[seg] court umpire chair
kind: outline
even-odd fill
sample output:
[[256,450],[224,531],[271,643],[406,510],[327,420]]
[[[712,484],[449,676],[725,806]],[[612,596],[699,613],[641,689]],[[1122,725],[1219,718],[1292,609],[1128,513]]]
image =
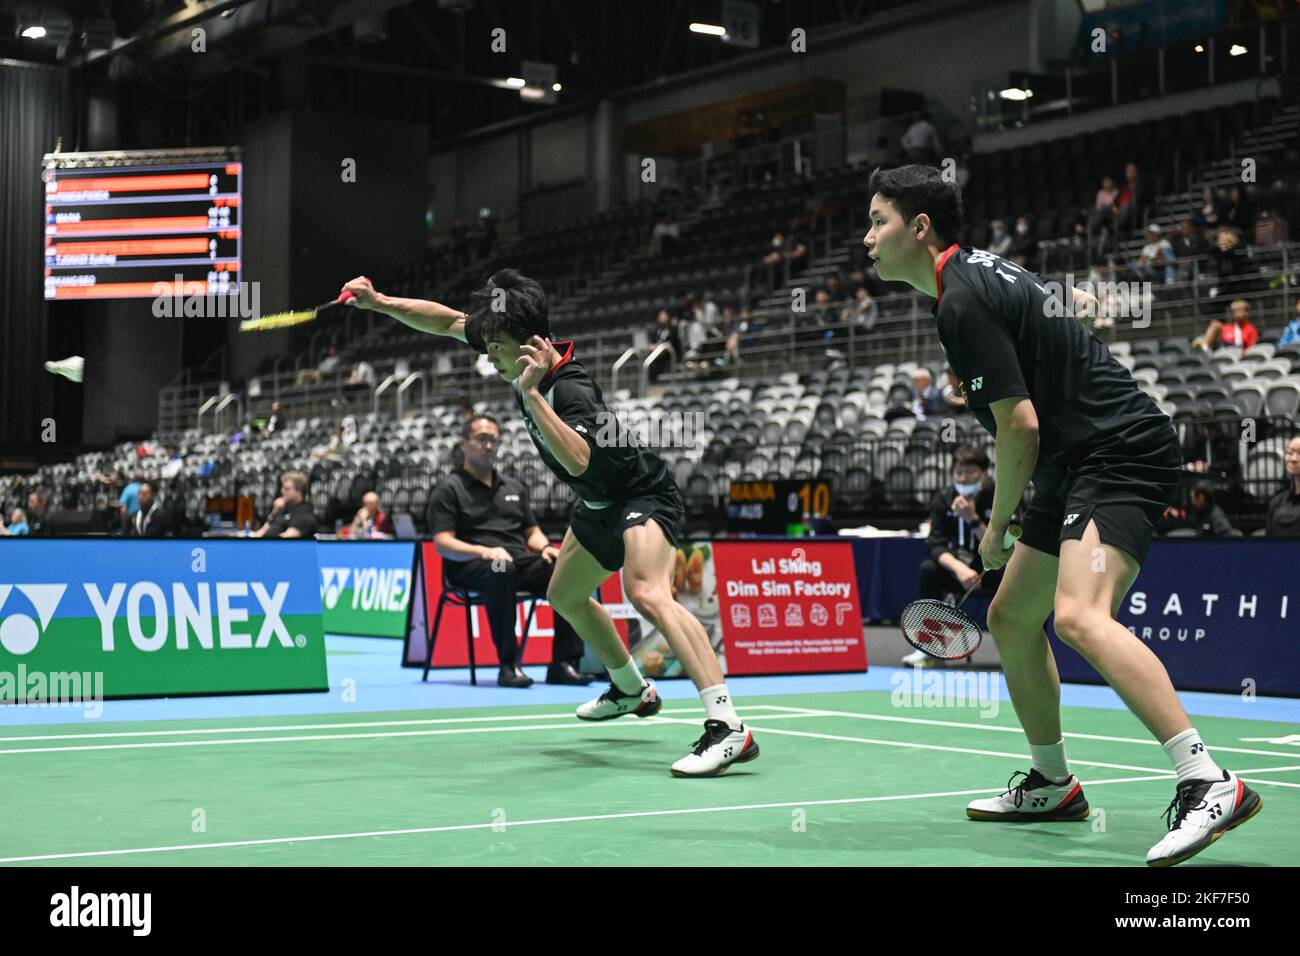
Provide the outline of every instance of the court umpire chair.
[[[428,657],[422,676],[422,682],[427,681],[427,676],[432,665],[440,621],[445,604],[464,607],[465,613],[469,666],[472,686],[477,684],[473,628],[473,608],[486,605],[486,601],[479,592],[455,586],[448,582],[445,562],[442,571],[442,589],[428,641]],[[539,598],[525,592],[518,592],[516,596],[516,609],[522,601],[529,601],[529,608],[523,631],[523,636],[520,642],[518,660],[521,668],[524,660],[528,635]]]

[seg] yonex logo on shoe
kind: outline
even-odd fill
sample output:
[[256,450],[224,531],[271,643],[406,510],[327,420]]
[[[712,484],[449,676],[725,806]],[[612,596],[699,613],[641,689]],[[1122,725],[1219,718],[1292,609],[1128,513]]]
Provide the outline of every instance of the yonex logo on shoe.
[[1042,797],[1040,797],[1031,799],[1031,808],[1041,808],[1047,804],[1047,799]]
[[3,610],[14,587],[25,597],[36,612],[39,624],[29,614],[18,613],[6,615],[0,620],[0,645],[8,652],[16,656],[26,655],[35,648],[58,607],[67,586],[63,584],[35,584],[11,585],[0,585],[0,614]]
[[1208,809],[1208,813],[1211,819],[1218,819],[1223,813],[1220,804],[1217,803]]

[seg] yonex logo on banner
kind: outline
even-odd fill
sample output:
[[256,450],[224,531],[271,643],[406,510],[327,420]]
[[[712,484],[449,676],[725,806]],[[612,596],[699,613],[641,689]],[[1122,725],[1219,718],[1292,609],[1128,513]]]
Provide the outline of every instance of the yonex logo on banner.
[[[64,584],[28,584],[18,585],[0,584],[0,646],[13,655],[20,656],[30,653],[36,646],[58,607],[66,588]],[[39,623],[28,614],[22,613],[5,614],[6,603],[15,587],[26,598],[36,613]]]
[[348,581],[352,582],[352,592],[351,608],[364,610],[405,611],[411,593],[409,588],[410,572],[405,568],[383,569],[371,567],[322,567],[322,600],[325,608],[332,610],[337,607],[343,591],[348,588]]
[[[267,648],[273,639],[283,647],[304,647],[308,643],[304,635],[290,635],[282,619],[282,609],[289,590],[289,582],[278,582],[271,593],[262,582],[232,582],[200,583],[190,588],[179,582],[171,586],[170,602],[161,585],[143,580],[129,586],[121,581],[110,585],[106,595],[96,583],[86,583],[82,586],[100,626],[102,651],[109,652],[116,650],[115,619],[125,616],[131,643],[141,651],[150,652],[162,649],[171,637],[174,623],[176,649],[188,650],[191,634],[199,646],[211,650],[215,644],[222,649]],[[0,616],[12,599],[11,592],[15,590],[26,596],[38,618],[20,611],[0,617],[0,646],[17,657],[31,653],[47,630],[63,598],[67,585],[53,584],[0,585]],[[237,630],[237,625],[249,621],[251,609],[264,616],[257,634]],[[244,605],[251,592],[257,606],[256,610]],[[145,633],[144,620],[152,619],[151,633]]]
[[352,569],[346,568],[322,567],[321,571],[322,577],[322,600],[326,608],[333,609],[337,604],[342,591],[346,586]]

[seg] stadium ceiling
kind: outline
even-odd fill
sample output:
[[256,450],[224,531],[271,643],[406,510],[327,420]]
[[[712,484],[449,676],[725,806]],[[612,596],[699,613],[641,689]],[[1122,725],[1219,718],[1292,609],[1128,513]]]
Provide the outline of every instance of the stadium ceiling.
[[[368,114],[429,123],[434,137],[443,138],[547,108],[586,101],[753,54],[756,50],[690,31],[691,22],[722,23],[722,0],[242,0],[0,0],[0,57],[63,65],[91,78],[146,85],[180,99],[215,87],[213,101],[239,103],[233,116],[211,111],[211,121],[230,123],[285,107]],[[758,13],[757,48],[786,44],[792,28],[818,29],[854,23],[895,8],[920,5],[920,0],[750,0]],[[553,66],[560,90],[551,103],[529,101],[505,83],[508,77],[521,77],[525,60]],[[47,30],[43,38],[18,35],[31,27]],[[497,29],[504,30],[505,52],[492,42]],[[202,30],[203,52],[196,52],[196,30]]]

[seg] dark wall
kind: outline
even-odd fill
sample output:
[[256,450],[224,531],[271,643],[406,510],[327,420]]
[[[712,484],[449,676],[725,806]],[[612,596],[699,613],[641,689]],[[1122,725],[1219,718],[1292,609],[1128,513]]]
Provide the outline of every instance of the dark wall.
[[[387,276],[411,262],[423,249],[428,186],[428,148],[426,127],[355,116],[285,111],[250,125],[241,138],[245,163],[244,272],[247,279],[258,282],[262,313],[312,306],[334,298],[343,283],[356,275]],[[247,379],[265,357],[287,347],[288,332],[239,334],[235,319],[228,323],[233,379]],[[356,182],[343,181],[343,160],[356,160]]]
[[[295,265],[290,285],[294,298],[310,305],[334,297],[343,282],[359,274],[381,276],[403,267],[420,253],[425,238],[424,219],[428,195],[428,151],[426,127],[353,116],[294,113],[291,218],[292,253]],[[356,182],[342,181],[342,164],[345,157],[356,160]]]
[[87,316],[85,332],[84,408],[82,442],[100,447],[121,440],[146,436],[157,427],[158,390],[171,381],[181,369],[182,341],[186,324],[222,322],[218,319],[154,317],[151,300],[118,300],[95,303]]
[[0,456],[36,453],[43,419],[54,415],[54,378],[44,371],[43,361],[57,356],[48,354],[43,293],[43,210],[42,155],[55,149],[70,117],[70,84],[65,70],[45,67],[0,65]]

